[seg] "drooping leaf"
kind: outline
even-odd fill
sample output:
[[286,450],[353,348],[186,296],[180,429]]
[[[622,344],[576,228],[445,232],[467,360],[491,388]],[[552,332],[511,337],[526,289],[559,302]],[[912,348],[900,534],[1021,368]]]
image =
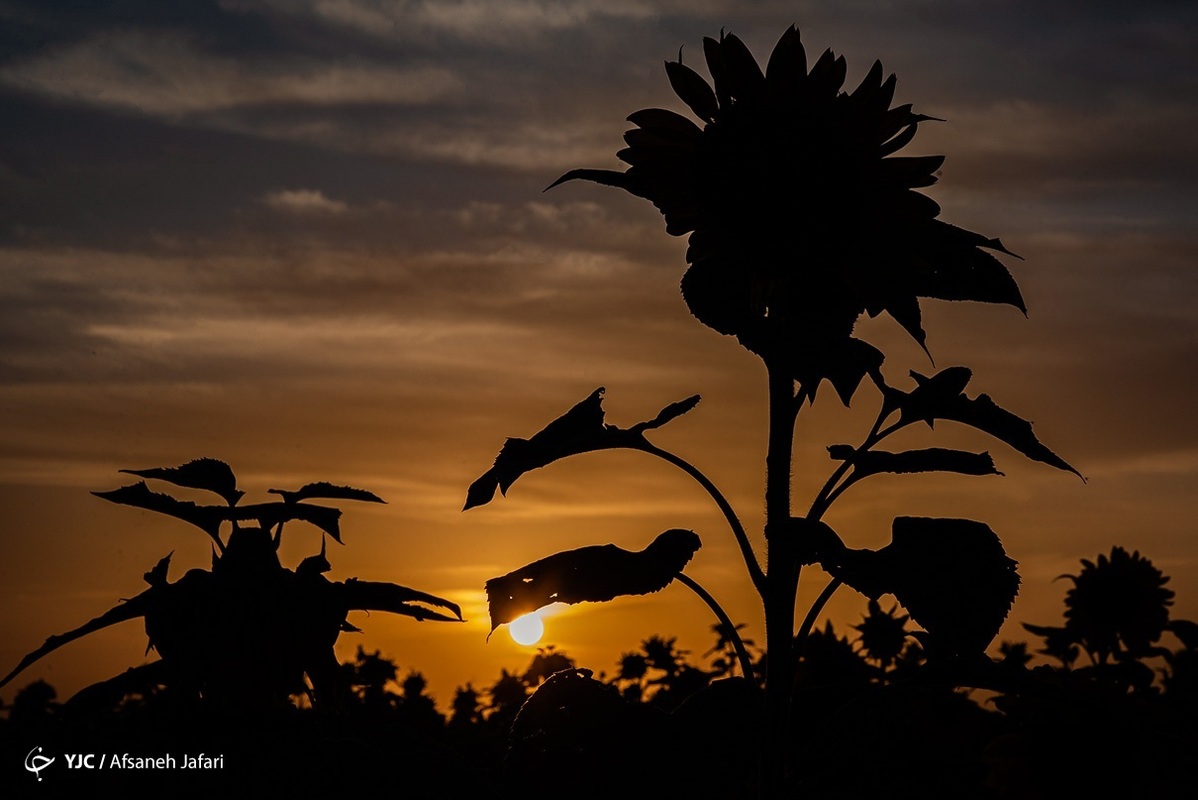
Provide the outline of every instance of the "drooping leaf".
[[307,499],[344,499],[385,504],[385,501],[372,492],[352,487],[334,485],[327,482],[316,482],[304,485],[299,490],[293,491],[274,489],[268,489],[269,493],[281,495],[285,503],[295,503]]
[[915,372],[911,373],[919,385],[908,394],[894,389],[889,390],[887,401],[891,406],[900,409],[900,422],[926,421],[930,426],[938,419],[950,420],[967,425],[999,439],[1030,459],[1073,473],[1084,479],[1078,471],[1039,441],[1035,435],[1031,423],[1000,407],[986,393],[971,399],[964,394],[964,389],[972,374],[965,367],[950,367],[929,378]]
[[136,470],[125,469],[120,472],[146,478],[166,481],[178,486],[211,491],[222,497],[230,505],[235,505],[245,493],[237,489],[235,476],[228,463],[212,458],[199,458],[177,467],[155,468]]
[[109,501],[169,515],[198,527],[223,547],[219,537],[220,524],[227,518],[229,509],[216,506],[202,506],[189,501],[180,501],[168,495],[151,491],[143,480],[137,483],[107,492],[91,492],[96,496]]
[[692,409],[699,401],[699,395],[668,405],[651,420],[624,429],[605,424],[602,401],[605,389],[601,387],[529,439],[511,438],[507,439],[491,468],[470,485],[463,511],[492,501],[497,489],[505,494],[515,480],[527,472],[547,465],[561,458],[597,450],[631,446],[642,441],[644,431],[658,428]]
[[[349,610],[382,611],[410,616],[420,621],[427,620],[454,622],[463,622],[460,606],[452,601],[392,583],[383,582],[363,581],[351,578],[343,583],[335,584],[344,607]],[[453,617],[428,609],[426,605],[443,608],[453,613]]]
[[491,579],[486,584],[492,630],[521,616],[553,603],[604,602],[623,595],[638,595],[656,592],[668,585],[690,560],[700,546],[699,537],[690,530],[672,529],[662,533],[642,551],[633,552],[611,545],[592,546],[562,552],[534,562],[506,575]]
[[128,620],[144,616],[153,607],[159,588],[152,587],[77,628],[62,634],[50,636],[40,648],[26,655],[18,665],[0,681],[0,688],[8,684],[13,678],[39,659],[66,644],[98,630]]
[[980,655],[997,634],[1017,594],[1020,581],[1016,562],[1007,556],[997,535],[986,524],[970,520],[899,517],[894,520],[891,543],[877,551],[841,549],[826,556],[821,563],[832,574],[869,598],[892,593],[919,624],[924,627],[940,651],[961,656]]
[[1001,475],[988,452],[976,453],[951,449],[933,448],[897,452],[877,451],[871,450],[859,453],[851,445],[835,445],[828,447],[829,454],[836,459],[850,462],[854,469],[852,478],[856,479],[879,473],[905,474],[938,471],[942,471],[970,475]]

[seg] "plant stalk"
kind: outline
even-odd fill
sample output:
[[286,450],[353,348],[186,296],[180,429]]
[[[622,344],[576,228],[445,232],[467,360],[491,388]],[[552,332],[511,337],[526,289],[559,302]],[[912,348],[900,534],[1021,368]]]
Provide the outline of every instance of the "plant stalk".
[[709,593],[696,581],[680,571],[674,578],[689,588],[704,601],[713,612],[721,624],[727,629],[729,637],[736,651],[742,674],[752,685],[756,686],[751,658],[744,643],[730,618],[713,596]]
[[788,370],[767,360],[769,419],[765,493],[767,554],[765,607],[767,654],[766,697],[766,732],[761,773],[760,797],[779,798],[785,792],[787,765],[791,749],[789,742],[789,722],[794,670],[793,640],[794,632],[794,611],[799,569],[794,543],[790,538],[791,486],[794,428],[797,411],[793,380]]
[[754,586],[764,602],[766,588],[765,575],[754,552],[746,531],[731,505],[711,480],[686,460],[641,438],[635,449],[658,457],[686,472],[707,491],[724,515],[737,541]]
[[844,583],[838,578],[833,578],[827,585],[811,606],[796,636],[796,648],[800,653],[820,613],[836,591]]

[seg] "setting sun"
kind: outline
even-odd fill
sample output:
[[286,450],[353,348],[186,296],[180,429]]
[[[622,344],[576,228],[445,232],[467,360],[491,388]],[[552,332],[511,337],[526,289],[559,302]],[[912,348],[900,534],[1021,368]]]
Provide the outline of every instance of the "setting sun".
[[544,632],[544,625],[537,613],[530,613],[516,619],[509,626],[509,632],[512,639],[518,644],[526,646],[536,644],[541,638]]

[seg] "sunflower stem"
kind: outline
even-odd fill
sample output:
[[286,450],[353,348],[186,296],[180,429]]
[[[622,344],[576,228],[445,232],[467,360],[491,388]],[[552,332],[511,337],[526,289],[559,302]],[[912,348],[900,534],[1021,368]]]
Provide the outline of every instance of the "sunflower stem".
[[[852,466],[852,461],[846,460],[837,467],[814,498],[807,515],[808,519],[819,520],[832,504],[856,479],[850,475],[848,479],[838,484]],[[892,412],[883,404],[873,425],[861,445],[856,448],[854,455],[858,455],[867,451],[893,433],[909,424],[901,421],[896,422],[883,430],[882,425]]]
[[680,571],[675,577],[676,580],[689,588],[705,602],[728,632],[728,636],[734,647],[743,675],[752,685],[756,686],[752,661],[747,649],[729,616],[711,594],[706,591],[698,582]]
[[745,529],[731,505],[711,480],[697,468],[679,456],[656,446],[642,438],[635,449],[660,458],[677,467],[693,478],[711,497],[724,515],[737,541],[753,584],[759,595],[764,599],[766,590],[766,579]]
[[767,554],[765,612],[767,648],[766,705],[766,742],[761,769],[761,798],[781,797],[785,790],[787,756],[789,752],[789,724],[794,668],[793,658],[794,610],[799,574],[799,562],[794,541],[790,535],[791,479],[795,423],[798,407],[795,401],[794,382],[788,369],[767,359],[769,419],[765,493]]
[[796,639],[796,655],[800,655],[808,637],[820,613],[836,591],[844,583],[838,578],[833,578],[826,586],[810,607],[799,629]]

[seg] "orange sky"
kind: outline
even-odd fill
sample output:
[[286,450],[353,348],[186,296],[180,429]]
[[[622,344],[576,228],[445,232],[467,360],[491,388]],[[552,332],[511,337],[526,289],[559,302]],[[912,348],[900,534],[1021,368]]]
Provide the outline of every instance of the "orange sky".
[[[140,575],[173,549],[172,578],[209,561],[208,539],[183,523],[99,501],[88,493],[123,485],[118,469],[176,464],[205,455],[229,461],[252,496],[321,479],[378,492],[388,506],[347,504],[331,576],[393,581],[461,601],[470,621],[455,627],[378,614],[351,619],[365,632],[341,638],[346,657],[360,644],[425,673],[442,706],[465,680],[484,686],[531,656],[499,634],[487,645],[483,582],[555,551],[608,541],[637,550],[667,527],[694,528],[705,543],[689,569],[760,642],[765,633],[731,538],[712,504],[686,476],[639,453],[590,453],[524,476],[505,498],[461,514],[466,487],[488,467],[506,436],[528,436],[602,384],[609,423],[630,425],[695,392],[701,405],[650,438],[694,462],[721,486],[752,530],[760,531],[765,434],[764,372],[754,356],[691,319],[678,291],[685,242],[667,237],[652,206],[601,186],[571,185],[540,193],[565,168],[615,166],[627,113],[650,104],[678,108],[660,65],[663,58],[699,59],[701,37],[729,26],[763,59],[785,26],[797,21],[811,54],[830,46],[847,56],[852,87],[876,56],[900,76],[898,100],[948,122],[923,126],[910,151],[949,156],[933,195],[950,222],[999,237],[1026,260],[1006,259],[1031,310],[925,301],[925,327],[937,366],[970,365],[971,389],[1034,421],[1040,438],[1090,479],[1088,484],[965,431],[911,431],[900,443],[989,449],[1006,477],[878,477],[851,490],[827,518],[856,547],[884,545],[894,515],[959,516],[987,521],[1019,562],[1025,586],[1002,637],[1025,638],[1014,621],[1057,622],[1067,584],[1051,580],[1116,544],[1138,549],[1173,577],[1176,617],[1198,618],[1198,565],[1194,533],[1198,435],[1193,408],[1198,331],[1194,219],[1195,28],[1192,13],[1164,3],[1070,18],[1018,3],[984,20],[950,3],[902,4],[864,16],[846,4],[764,5],[750,13],[725,4],[511,3],[500,6],[365,2],[285,4],[245,1],[122,18],[44,14],[36,3],[11,3],[0,73],[0,290],[0,501],[5,558],[0,563],[0,664],[12,665],[50,634],[70,629],[145,588]],[[711,646],[708,611],[680,585],[654,596],[576,607],[549,618],[547,639],[599,673],[652,633],[672,634],[697,655]],[[876,395],[866,387],[847,411],[827,391],[799,420],[794,497],[801,508],[831,469],[825,445],[858,441],[872,420]],[[43,676],[65,694],[142,662],[146,636],[134,622],[64,647],[0,694]],[[858,331],[887,351],[886,376],[903,387],[907,370],[933,367],[894,324],[867,320]],[[291,566],[320,547],[317,530],[289,528],[283,561]],[[828,610],[840,628],[858,621],[866,602],[845,589]],[[799,613],[824,583],[809,569]]]

